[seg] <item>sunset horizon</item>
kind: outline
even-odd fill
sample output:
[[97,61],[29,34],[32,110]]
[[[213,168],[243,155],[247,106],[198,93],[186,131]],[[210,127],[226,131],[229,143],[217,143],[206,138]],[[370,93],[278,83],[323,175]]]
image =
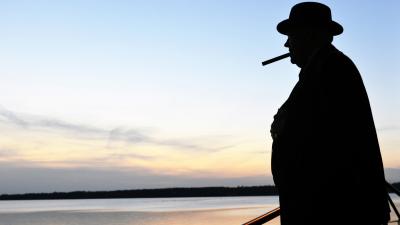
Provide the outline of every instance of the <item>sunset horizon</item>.
[[[112,3],[105,1],[5,1],[0,3],[0,33],[1,61],[0,130],[2,134],[0,141],[0,194],[166,188],[181,187],[240,186],[273,185],[270,165],[272,139],[269,132],[273,117],[282,103],[287,99],[298,78],[299,68],[286,59],[264,67],[260,62],[288,52],[284,45],[287,38],[276,31],[276,23],[288,17],[289,10],[297,1],[270,2],[266,1],[242,2],[218,1],[187,2],[174,0],[169,2],[157,1],[135,2],[118,1]],[[400,83],[398,63],[400,59],[400,29],[399,2],[367,3],[362,8],[354,1],[340,2],[321,1],[331,7],[334,18],[344,26],[344,33],[332,43],[353,59],[361,73],[369,98],[378,135],[387,181],[400,182]]]

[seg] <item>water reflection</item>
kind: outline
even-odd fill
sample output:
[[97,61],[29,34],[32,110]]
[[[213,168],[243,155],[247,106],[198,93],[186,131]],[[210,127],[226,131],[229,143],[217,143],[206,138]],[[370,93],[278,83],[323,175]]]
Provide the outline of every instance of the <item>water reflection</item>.
[[[224,225],[241,224],[265,212],[265,210],[260,208],[243,208],[241,209],[227,209],[211,210],[189,211],[163,212],[81,212],[69,211],[18,213],[4,213],[0,214],[0,218],[1,224],[14,225],[206,225]],[[271,225],[279,225],[279,219],[272,222]]]
[[[108,199],[86,200],[64,200],[42,201],[0,201],[0,225],[11,225],[229,225],[242,224],[267,212],[277,207],[277,197],[247,197],[205,198],[184,198],[152,199]],[[400,210],[400,198],[392,195],[393,199]],[[266,225],[279,225],[279,217]],[[392,210],[392,219],[398,219]]]

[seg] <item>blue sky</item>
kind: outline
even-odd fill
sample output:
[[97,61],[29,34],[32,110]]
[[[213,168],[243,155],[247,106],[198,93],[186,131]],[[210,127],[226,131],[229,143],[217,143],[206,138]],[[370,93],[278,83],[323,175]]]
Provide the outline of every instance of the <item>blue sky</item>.
[[[286,52],[284,47],[285,37],[276,32],[276,24],[287,17],[291,7],[299,1],[182,1],[0,1],[0,8],[0,94],[0,129],[3,136],[0,140],[0,167],[5,169],[0,178],[8,184],[0,189],[0,193],[47,191],[94,190],[183,186],[202,186],[271,184],[269,165],[271,140],[269,136],[269,126],[277,109],[287,97],[296,81],[299,69],[286,60],[265,67],[261,67],[261,61]],[[400,126],[400,83],[398,63],[400,59],[399,1],[353,1],[321,1],[331,7],[334,19],[343,25],[345,33],[335,38],[334,43],[338,48],[353,59],[362,74],[370,99],[386,168],[400,168],[399,130]],[[390,179],[400,180],[400,176],[391,175]]]

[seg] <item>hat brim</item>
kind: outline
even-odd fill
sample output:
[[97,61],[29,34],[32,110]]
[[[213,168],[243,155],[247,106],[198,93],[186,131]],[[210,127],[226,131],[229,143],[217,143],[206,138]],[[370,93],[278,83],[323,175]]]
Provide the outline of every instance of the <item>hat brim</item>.
[[299,24],[294,23],[288,19],[287,19],[283,21],[282,21],[277,25],[277,29],[279,33],[286,35],[292,30],[297,27],[320,27],[328,30],[334,36],[338,35],[342,33],[343,33],[343,27],[338,23],[334,21],[331,21],[327,24],[325,24],[322,26],[309,25]]

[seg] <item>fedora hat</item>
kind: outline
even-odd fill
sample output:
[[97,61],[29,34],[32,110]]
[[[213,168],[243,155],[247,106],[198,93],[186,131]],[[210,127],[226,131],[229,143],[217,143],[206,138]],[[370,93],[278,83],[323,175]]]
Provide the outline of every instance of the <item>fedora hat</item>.
[[308,27],[324,29],[328,31],[333,35],[340,35],[343,31],[343,27],[338,23],[332,20],[331,11],[329,7],[323,4],[315,2],[304,2],[295,5],[292,8],[288,19],[284,20],[277,25],[277,30],[281,33],[287,35],[293,28],[304,27]]

